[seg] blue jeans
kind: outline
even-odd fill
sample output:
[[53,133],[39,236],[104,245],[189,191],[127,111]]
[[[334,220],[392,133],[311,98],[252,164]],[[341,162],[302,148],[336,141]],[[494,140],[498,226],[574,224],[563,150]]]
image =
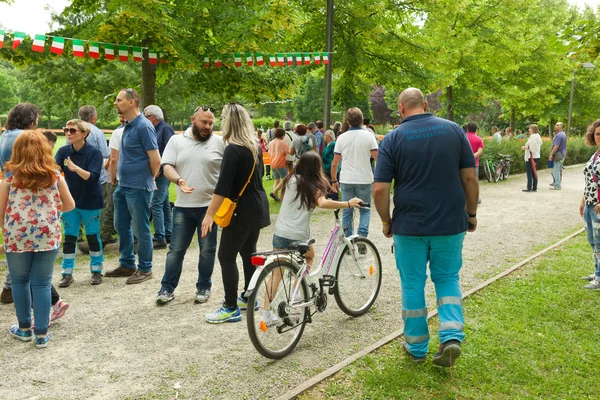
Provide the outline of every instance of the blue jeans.
[[96,272],[101,273],[102,271],[104,258],[103,254],[102,243],[100,239],[100,220],[101,210],[84,210],[76,208],[70,211],[62,213],[61,218],[65,237],[63,247],[62,275],[72,275],[75,266],[76,250],[76,243],[80,228],[80,224],[83,222],[89,247],[90,261],[90,269],[92,273]]
[[37,336],[47,334],[51,304],[51,284],[54,265],[59,249],[49,251],[17,253],[7,252],[6,257],[12,280],[12,291],[19,327],[28,330],[31,326],[31,315],[32,295],[33,293],[33,306],[36,324],[34,331]]
[[[353,198],[356,197],[360,198],[364,203],[371,203],[372,184],[347,184],[341,183],[342,201],[348,201]],[[344,208],[342,216],[342,225],[346,237],[353,235],[354,230],[353,225],[354,208]],[[362,237],[367,237],[368,233],[371,213],[370,209],[359,209],[360,218],[358,228],[358,235]]]
[[586,225],[586,230],[588,242],[592,248],[594,254],[595,270],[595,275],[598,280],[600,280],[600,220],[594,209],[594,206],[585,204],[584,209],[584,221]]
[[143,273],[151,271],[152,267],[153,246],[150,225],[150,206],[152,194],[150,191],[143,189],[135,189],[124,187],[119,185],[113,194],[115,214],[114,224],[119,238],[120,266],[130,269],[136,269],[134,252],[133,234],[138,238],[138,269]]
[[154,227],[154,239],[158,241],[164,241],[166,237],[171,237],[171,231],[172,222],[171,217],[171,209],[169,199],[169,189],[170,181],[162,174],[155,180],[157,188],[152,195],[152,203],[151,208]]
[[418,357],[427,355],[429,340],[429,334],[425,293],[425,286],[427,278],[427,266],[428,262],[436,293],[439,318],[439,328],[438,333],[441,344],[451,340],[463,341],[465,336],[464,332],[464,318],[462,310],[462,296],[459,280],[459,272],[462,266],[462,250],[465,233],[455,235],[445,236],[413,237],[393,235],[395,251],[396,265],[400,273],[402,293],[402,317],[405,323],[404,328],[405,340],[411,353]]
[[560,189],[561,188],[562,176],[562,171],[563,167],[564,159],[559,161],[554,161],[554,163],[552,172],[553,180],[553,184],[556,188]]
[[164,289],[172,293],[178,285],[182,270],[182,266],[186,252],[193,238],[195,232],[197,232],[199,248],[200,252],[198,262],[198,279],[196,285],[196,290],[205,289],[210,289],[212,284],[211,278],[213,271],[216,253],[217,243],[217,225],[213,222],[212,231],[208,233],[206,237],[201,238],[201,225],[208,207],[190,208],[174,207],[173,212],[173,229],[172,240],[169,246],[169,251],[166,258],[165,272],[161,282],[161,289]]

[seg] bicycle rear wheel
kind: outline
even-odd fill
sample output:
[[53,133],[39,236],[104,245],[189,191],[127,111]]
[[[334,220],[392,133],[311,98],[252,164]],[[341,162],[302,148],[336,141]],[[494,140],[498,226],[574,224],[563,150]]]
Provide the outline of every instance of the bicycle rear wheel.
[[511,164],[510,162],[506,162],[506,163],[503,170],[503,179],[506,180],[508,179],[510,172],[511,168]]
[[498,182],[502,176],[502,164],[500,163],[494,163],[494,170],[495,172],[493,177],[494,181],[494,182]]
[[376,300],[380,289],[382,276],[381,261],[378,251],[374,244],[367,238],[358,237],[353,240],[354,253],[356,257],[356,264],[354,261],[354,256],[351,248],[345,247],[343,250],[336,269],[336,282],[334,288],[334,293],[335,299],[338,305],[343,312],[354,317],[362,315],[368,311]]
[[308,287],[305,279],[302,279],[296,299],[293,298],[293,290],[298,278],[298,267],[284,260],[274,262],[265,267],[258,280],[255,288],[248,300],[248,304],[259,303],[259,310],[255,311],[255,307],[248,307],[247,312],[247,325],[250,338],[257,351],[262,355],[271,359],[281,359],[291,352],[301,338],[308,317],[309,307],[295,309],[289,308],[293,303],[306,302],[309,297]]
[[492,172],[490,169],[489,163],[487,161],[483,163],[484,174],[488,182],[492,182]]

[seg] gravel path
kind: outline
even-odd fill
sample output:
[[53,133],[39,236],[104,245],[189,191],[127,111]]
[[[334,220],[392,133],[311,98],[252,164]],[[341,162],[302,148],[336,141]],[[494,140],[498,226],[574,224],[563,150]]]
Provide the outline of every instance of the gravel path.
[[[215,266],[213,295],[206,305],[193,304],[197,246],[189,250],[176,299],[166,307],[156,307],[155,300],[164,268],[166,249],[155,253],[154,279],[139,285],[125,285],[125,279],[105,279],[101,286],[89,286],[89,271],[86,257],[78,257],[74,285],[60,291],[61,296],[72,305],[66,316],[51,328],[53,339],[48,349],[40,350],[11,338],[5,329],[16,320],[13,305],[0,305],[0,399],[119,399],[130,398],[175,399],[256,399],[273,398],[357,351],[401,327],[399,278],[390,249],[392,241],[382,237],[380,220],[373,211],[370,238],[378,245],[384,269],[382,290],[372,312],[358,319],[351,319],[340,311],[331,296],[326,313],[315,315],[313,324],[308,325],[298,346],[286,359],[275,362],[264,358],[255,351],[247,335],[246,322],[211,326],[204,321],[203,313],[217,309],[223,295],[219,264]],[[463,289],[471,288],[515,262],[582,226],[578,206],[583,186],[582,165],[565,169],[563,191],[549,190],[550,172],[541,171],[538,193],[523,193],[525,175],[511,176],[507,182],[480,185],[482,202],[478,211],[479,227],[475,233],[466,236],[464,255],[464,266],[461,274]],[[312,226],[318,253],[329,236],[333,224],[331,212],[317,211]],[[260,233],[259,250],[270,250],[272,226]],[[107,260],[105,270],[111,269],[119,262],[114,254]],[[433,306],[432,284],[428,282],[429,306]],[[61,275],[57,266],[53,280],[56,286]]]

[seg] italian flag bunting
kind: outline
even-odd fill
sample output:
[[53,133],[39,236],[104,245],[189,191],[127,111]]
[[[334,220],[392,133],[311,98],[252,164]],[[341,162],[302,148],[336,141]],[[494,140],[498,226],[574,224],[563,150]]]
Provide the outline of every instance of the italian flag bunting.
[[313,53],[314,61],[315,59],[315,64],[319,65],[321,64],[321,60],[320,53]]
[[21,43],[25,38],[26,36],[27,35],[23,32],[14,32],[13,37],[12,49],[16,49]]
[[159,64],[158,63],[158,56],[156,50],[150,49],[148,51],[149,63],[153,65]]
[[55,54],[62,55],[63,53],[65,39],[61,37],[54,37],[51,46],[50,52]]
[[275,67],[276,65],[276,59],[275,55],[271,54],[269,54],[269,63],[271,67]]
[[253,66],[253,57],[251,53],[247,53],[245,54],[246,58],[247,66]]
[[321,53],[323,61],[323,63],[327,65],[328,63],[329,65],[329,60],[328,53]]
[[304,56],[304,64],[306,65],[310,65],[311,62],[310,53],[305,53]]
[[210,62],[209,57],[205,56],[204,57],[203,62],[203,66],[204,68],[208,68],[210,66]]
[[72,45],[73,43],[73,55],[76,57],[85,57],[84,48],[84,44],[83,40],[74,39]]
[[220,57],[217,57],[214,62],[215,67],[219,68],[222,67],[223,64],[221,60],[220,61]]
[[[45,42],[46,37],[47,36],[43,35],[36,34],[33,41],[32,50],[38,52],[44,52]],[[14,47],[14,42],[13,45]]]
[[278,53],[277,56],[277,64],[279,67],[283,67],[285,64],[284,58],[284,54],[282,53]]
[[143,58],[142,48],[140,47],[133,47],[133,55],[134,61],[139,62],[141,62]]
[[242,62],[241,53],[235,53],[234,55],[234,59],[235,65],[236,67],[240,67],[242,66]]
[[263,66],[264,64],[263,54],[257,54],[256,57],[257,65],[259,66]]
[[0,29],[0,48],[2,48],[4,43],[4,35],[5,31]]
[[125,62],[129,61],[129,47],[125,45],[119,45],[118,47],[119,61]]
[[286,56],[287,60],[287,64],[288,66],[292,66],[293,64],[293,54],[289,53]]
[[95,59],[99,58],[99,43],[97,42],[90,42],[89,45],[89,50],[88,52],[90,57]]
[[302,66],[302,54],[300,53],[296,53],[295,58],[296,56],[296,65],[300,66],[301,64]]
[[161,65],[162,64],[166,64],[168,63],[167,56],[166,54],[161,52],[160,54],[159,52],[159,57]]
[[104,47],[105,54],[105,58],[109,60],[113,60],[115,59],[114,44],[105,44]]

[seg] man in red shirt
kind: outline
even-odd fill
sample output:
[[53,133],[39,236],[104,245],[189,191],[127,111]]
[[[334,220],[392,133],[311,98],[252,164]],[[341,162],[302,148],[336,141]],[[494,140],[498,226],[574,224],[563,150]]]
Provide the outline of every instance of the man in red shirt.
[[[484,148],[484,144],[482,138],[477,135],[476,132],[478,127],[476,123],[470,121],[466,126],[466,131],[467,137],[472,149],[475,159],[476,163],[475,164],[475,168],[476,176],[479,177],[479,158],[483,152]],[[481,203],[481,199],[479,199],[477,204]]]

